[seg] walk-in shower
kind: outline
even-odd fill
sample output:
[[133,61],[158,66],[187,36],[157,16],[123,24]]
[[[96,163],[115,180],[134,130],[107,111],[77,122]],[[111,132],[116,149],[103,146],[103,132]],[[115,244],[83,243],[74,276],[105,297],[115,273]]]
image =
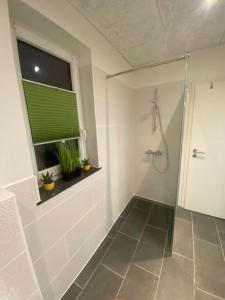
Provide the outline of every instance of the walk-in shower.
[[[108,101],[107,113],[109,121],[109,129],[108,136],[109,148],[115,147],[117,138],[120,140],[120,146],[116,148],[119,157],[109,157],[110,179],[110,184],[113,201],[117,201],[119,196],[125,203],[125,196],[130,194],[126,191],[132,190],[133,195],[156,203],[160,203],[169,212],[164,215],[163,208],[160,217],[168,223],[167,250],[171,252],[172,248],[174,221],[175,212],[178,201],[181,151],[182,145],[184,106],[186,100],[187,74],[188,56],[184,56],[177,58],[159,62],[121,72],[107,76],[107,87]],[[116,181],[120,180],[121,173],[127,177],[126,185],[123,186],[122,194],[117,194],[113,187]],[[114,108],[116,105],[121,107],[121,113],[114,115]],[[127,86],[126,91],[121,87]],[[118,161],[121,162],[117,168]]]

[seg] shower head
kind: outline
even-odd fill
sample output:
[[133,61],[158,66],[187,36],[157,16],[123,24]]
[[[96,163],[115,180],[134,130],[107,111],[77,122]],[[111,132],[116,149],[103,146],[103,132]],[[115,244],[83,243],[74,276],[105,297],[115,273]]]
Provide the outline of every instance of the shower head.
[[158,88],[155,88],[153,93],[153,97],[154,98],[150,99],[150,102],[154,104],[156,106],[158,106],[157,102],[158,98]]
[[155,88],[154,91],[154,97],[157,102],[158,94],[158,88]]

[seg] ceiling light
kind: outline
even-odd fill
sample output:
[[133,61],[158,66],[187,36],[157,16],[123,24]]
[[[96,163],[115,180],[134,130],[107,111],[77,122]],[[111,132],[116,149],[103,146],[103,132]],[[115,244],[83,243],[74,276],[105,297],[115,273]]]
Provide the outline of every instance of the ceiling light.
[[37,65],[36,67],[35,65],[34,70],[36,73],[39,72],[40,69]]
[[208,10],[214,5],[215,5],[218,0],[205,0],[204,5],[206,9],[207,10]]

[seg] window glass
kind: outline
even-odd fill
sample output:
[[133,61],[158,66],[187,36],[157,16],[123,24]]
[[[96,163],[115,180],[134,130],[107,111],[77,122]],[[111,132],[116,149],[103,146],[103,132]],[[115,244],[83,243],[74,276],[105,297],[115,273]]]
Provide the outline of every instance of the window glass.
[[[35,151],[36,160],[37,164],[38,170],[39,171],[58,165],[58,162],[56,150],[56,143],[50,143],[48,144],[38,145],[34,147]],[[65,142],[71,144],[73,144],[78,150],[78,140],[69,140]]]
[[59,58],[39,49],[28,44],[20,40],[17,40],[19,55],[21,70],[23,79],[25,79],[64,89],[68,90],[72,90],[72,84],[71,77],[70,64]]

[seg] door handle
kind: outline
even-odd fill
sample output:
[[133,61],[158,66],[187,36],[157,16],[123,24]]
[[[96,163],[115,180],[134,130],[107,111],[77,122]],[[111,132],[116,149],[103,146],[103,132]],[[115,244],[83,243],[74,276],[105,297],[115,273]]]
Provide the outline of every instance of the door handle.
[[193,149],[193,153],[192,156],[193,158],[197,158],[198,156],[199,154],[200,156],[205,154],[205,152],[199,151],[197,150],[199,149]]
[[205,154],[205,152],[199,151],[197,149],[193,149],[193,153],[198,154]]

